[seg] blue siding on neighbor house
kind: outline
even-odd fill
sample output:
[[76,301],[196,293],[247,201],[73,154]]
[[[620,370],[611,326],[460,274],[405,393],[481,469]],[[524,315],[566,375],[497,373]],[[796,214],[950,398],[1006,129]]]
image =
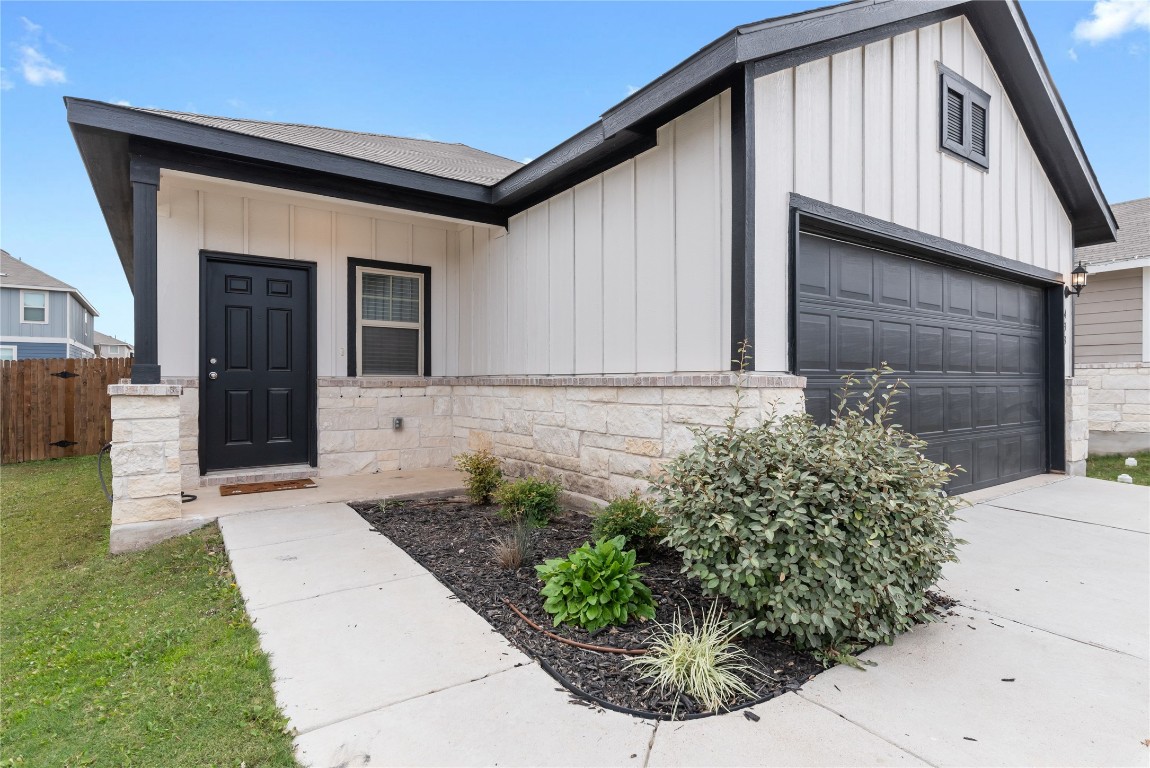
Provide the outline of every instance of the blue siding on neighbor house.
[[[69,310],[71,314],[71,340],[90,349],[94,348],[94,318],[73,296],[69,295],[68,300]],[[84,322],[84,315],[87,315],[87,323]],[[90,352],[87,356],[93,356]]]
[[55,358],[65,358],[71,356],[75,357],[80,355],[68,355],[70,345],[59,343],[51,343],[4,341],[3,346],[16,346],[16,360]]
[[68,347],[68,357],[82,359],[95,357],[95,354],[75,345],[69,344]]
[[[35,337],[68,338],[68,317],[69,305],[75,303],[70,294],[62,291],[48,291],[48,320],[46,324],[21,322],[21,309],[20,298],[21,288],[0,288],[0,336],[9,337]],[[91,346],[89,341],[85,346]]]

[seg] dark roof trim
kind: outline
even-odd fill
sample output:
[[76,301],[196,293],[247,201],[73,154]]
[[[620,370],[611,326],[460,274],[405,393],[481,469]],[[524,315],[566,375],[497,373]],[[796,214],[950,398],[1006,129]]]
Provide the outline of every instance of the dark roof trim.
[[[1012,102],[1034,150],[1073,223],[1075,247],[1111,242],[1116,238],[1117,224],[1030,29],[1015,0],[1000,2],[972,2],[965,11]],[[1004,30],[1015,30],[1019,36],[1000,44]]]
[[1061,273],[1003,257],[995,254],[793,193],[789,197],[790,208],[799,214],[801,230],[819,234],[825,234],[854,243],[882,249],[895,249],[900,253],[923,257],[960,267],[971,268],[1036,285],[1046,286],[1063,283],[1065,277]]
[[196,124],[174,118],[89,100],[66,97],[68,120],[71,124],[128,134],[133,136],[266,162],[482,203],[492,202],[490,188],[481,184],[450,179],[313,149]]

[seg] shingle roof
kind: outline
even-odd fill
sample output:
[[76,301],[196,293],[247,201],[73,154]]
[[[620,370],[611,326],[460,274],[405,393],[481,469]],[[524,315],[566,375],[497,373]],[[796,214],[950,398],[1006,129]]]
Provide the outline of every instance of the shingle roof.
[[0,250],[0,283],[7,285],[73,291],[77,290],[72,286],[63,282],[22,261],[11,256],[8,252]]
[[67,291],[75,296],[80,303],[94,316],[99,314],[78,289],[51,276],[10,255],[7,251],[0,249],[0,285],[15,287],[41,288],[51,290]]
[[1075,249],[1076,259],[1087,266],[1150,257],[1150,197],[1113,204],[1111,207],[1119,227],[1116,242]]
[[127,342],[126,342],[98,331],[93,331],[95,345],[112,345],[133,346]]
[[149,113],[232,132],[308,148],[451,179],[489,185],[495,183],[521,167],[521,163],[461,144],[335,129],[315,126],[203,115],[165,110],[132,107],[134,111]]

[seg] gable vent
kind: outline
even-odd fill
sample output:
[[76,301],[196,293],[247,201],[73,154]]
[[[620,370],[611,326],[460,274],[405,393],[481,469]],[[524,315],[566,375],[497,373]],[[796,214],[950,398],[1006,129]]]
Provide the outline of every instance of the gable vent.
[[946,120],[946,136],[948,140],[960,145],[963,144],[963,98],[961,93],[951,89],[947,89]]
[[972,103],[971,129],[972,135],[972,152],[978,155],[985,156],[987,153],[986,148],[986,125],[987,113],[985,108],[976,103]]

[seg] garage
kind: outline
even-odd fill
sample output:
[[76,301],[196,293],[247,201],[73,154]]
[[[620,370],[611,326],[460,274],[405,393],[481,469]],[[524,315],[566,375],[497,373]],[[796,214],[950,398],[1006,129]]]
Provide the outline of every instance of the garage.
[[807,411],[825,423],[838,402],[842,375],[887,363],[910,387],[899,403],[896,422],[927,441],[929,458],[964,468],[948,489],[954,492],[970,491],[1046,472],[1049,466],[1044,295],[1042,287],[949,264],[921,259],[805,232],[798,237],[794,290],[796,319],[794,344],[795,372],[806,377]]

